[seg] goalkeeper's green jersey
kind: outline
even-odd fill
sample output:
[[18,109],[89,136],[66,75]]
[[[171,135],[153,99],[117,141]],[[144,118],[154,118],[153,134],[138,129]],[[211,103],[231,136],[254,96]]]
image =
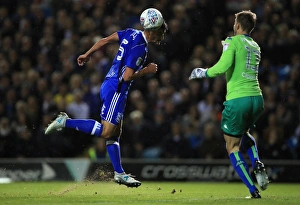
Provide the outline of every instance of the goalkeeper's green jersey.
[[215,77],[224,73],[226,73],[227,91],[226,100],[249,96],[255,96],[262,95],[258,80],[258,70],[259,64],[261,57],[260,53],[261,53],[259,45],[248,35],[237,35],[232,37],[228,37],[225,41],[222,41],[223,47],[223,51],[221,56],[218,62],[213,66],[207,70],[206,75],[208,77]]

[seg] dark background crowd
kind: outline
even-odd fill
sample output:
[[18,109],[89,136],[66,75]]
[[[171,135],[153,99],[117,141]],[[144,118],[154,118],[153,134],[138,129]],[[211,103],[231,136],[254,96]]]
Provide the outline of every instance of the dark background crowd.
[[94,159],[107,157],[104,141],[82,133],[67,129],[44,136],[44,129],[56,116],[61,111],[65,111],[73,118],[92,118],[100,121],[99,88],[118,48],[118,44],[111,44],[94,54],[91,60],[83,67],[79,67],[76,62],[77,57],[85,52],[98,40],[118,30],[130,27],[142,29],[139,23],[139,15],[145,8],[154,7],[161,11],[169,27],[161,46],[150,45],[148,61],[159,64],[159,73],[134,81],[128,99],[121,141],[122,156],[130,158],[199,158],[214,159],[227,158],[222,132],[220,126],[222,108],[226,92],[226,83],[223,75],[217,78],[189,81],[188,76],[194,67],[209,67],[216,63],[222,52],[221,40],[231,36],[235,13],[241,10],[251,10],[257,14],[258,22],[251,36],[261,45],[262,55],[259,78],[265,101],[265,111],[256,124],[256,128],[251,131],[257,140],[260,154],[262,159],[300,159],[300,148],[299,144],[300,128],[300,0],[229,0],[225,1],[215,0],[0,0],[0,158],[60,157],[78,157],[87,156]]

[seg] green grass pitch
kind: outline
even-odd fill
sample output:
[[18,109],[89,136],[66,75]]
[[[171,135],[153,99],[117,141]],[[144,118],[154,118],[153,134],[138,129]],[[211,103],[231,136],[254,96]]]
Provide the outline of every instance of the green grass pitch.
[[226,204],[231,205],[258,204],[262,205],[289,204],[300,204],[300,184],[284,184],[276,183],[270,184],[267,190],[261,192],[263,199],[248,199],[244,197],[249,195],[246,187],[241,183],[187,182],[143,182],[141,186],[137,188],[128,188],[122,185],[115,184],[114,182],[20,182],[6,184],[0,184],[0,204],[11,205],[45,205],[49,204],[70,205],[106,204],[113,205],[131,204],[144,205],[149,204],[153,205],[194,204]]

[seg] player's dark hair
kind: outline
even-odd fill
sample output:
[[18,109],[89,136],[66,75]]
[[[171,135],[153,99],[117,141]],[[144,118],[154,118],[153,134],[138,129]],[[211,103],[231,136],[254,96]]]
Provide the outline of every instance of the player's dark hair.
[[167,32],[168,28],[168,26],[166,22],[164,21],[163,23],[159,28],[155,29],[148,29],[145,31],[155,32],[160,35],[161,35]]
[[243,30],[250,34],[254,28],[256,24],[256,14],[250,11],[242,11],[240,12],[235,14],[236,19],[238,23],[240,23],[241,26]]
[[162,31],[163,29],[165,33],[168,29],[168,26],[166,22],[164,21],[160,28]]
[[147,31],[161,31],[166,32],[168,30],[168,26],[166,22],[164,21],[163,21],[162,25],[159,27],[148,29],[144,29]]

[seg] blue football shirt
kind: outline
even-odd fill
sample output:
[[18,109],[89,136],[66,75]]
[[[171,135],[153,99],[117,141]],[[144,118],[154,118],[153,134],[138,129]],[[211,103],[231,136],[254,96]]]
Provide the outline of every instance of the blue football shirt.
[[[142,68],[147,56],[148,50],[148,44],[144,35],[142,31],[134,29],[129,28],[129,29],[118,31],[119,41],[120,44],[119,49],[114,59],[111,67],[109,71],[106,76],[105,80],[109,80],[111,87],[117,88],[119,82],[122,78],[125,71],[126,67],[132,68],[135,72]],[[128,91],[132,82],[124,82],[122,85],[122,90]]]

